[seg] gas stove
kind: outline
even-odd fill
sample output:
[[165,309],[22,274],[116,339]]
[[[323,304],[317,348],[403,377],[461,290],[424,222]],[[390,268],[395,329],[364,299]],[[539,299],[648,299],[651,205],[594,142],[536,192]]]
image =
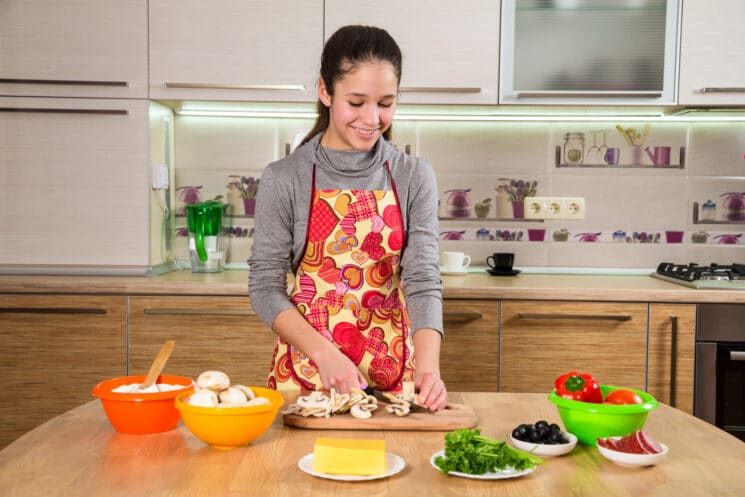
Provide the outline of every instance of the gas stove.
[[659,264],[656,272],[651,276],[661,279],[693,288],[712,289],[736,289],[745,290],[745,264],[734,263],[729,265],[712,264],[703,266],[693,263],[682,265],[664,262]]

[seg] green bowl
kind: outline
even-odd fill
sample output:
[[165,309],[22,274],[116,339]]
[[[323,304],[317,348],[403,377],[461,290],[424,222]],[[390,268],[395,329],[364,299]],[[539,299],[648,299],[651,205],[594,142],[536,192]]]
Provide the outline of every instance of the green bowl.
[[557,406],[558,411],[566,431],[575,434],[581,444],[595,446],[598,438],[602,438],[614,436],[623,436],[643,428],[649,412],[658,407],[658,401],[651,395],[642,391],[624,387],[601,385],[600,388],[604,398],[611,391],[623,388],[636,392],[644,402],[640,404],[602,404],[576,401],[559,397],[554,389],[547,398]]

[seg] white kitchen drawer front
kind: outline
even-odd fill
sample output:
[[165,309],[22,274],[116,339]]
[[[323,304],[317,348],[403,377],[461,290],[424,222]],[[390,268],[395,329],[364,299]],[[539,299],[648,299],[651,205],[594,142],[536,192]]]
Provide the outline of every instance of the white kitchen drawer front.
[[406,1],[367,1],[350,3],[342,0],[326,0],[324,35],[327,40],[339,27],[350,24],[374,25],[386,29],[398,43],[403,53],[403,63],[400,104],[496,104],[498,87],[500,2],[495,0],[489,2],[470,0],[455,2],[440,0],[426,2]]
[[3,0],[0,4],[0,95],[120,98],[147,98],[147,0],[83,0],[65,1],[43,0]]
[[150,98],[217,100],[312,102],[316,100],[316,84],[323,39],[323,2],[321,1],[222,0],[207,2],[200,0],[159,0],[150,2]]
[[148,104],[147,100],[49,99],[22,97],[0,97],[0,245],[0,265],[44,265],[55,266],[90,265],[146,267],[149,262],[149,218],[150,184],[148,129]]
[[704,2],[687,1],[683,3],[680,64],[679,101],[680,105],[745,105],[745,31],[742,27],[742,21],[745,17],[745,2],[735,2],[728,0],[711,0]]

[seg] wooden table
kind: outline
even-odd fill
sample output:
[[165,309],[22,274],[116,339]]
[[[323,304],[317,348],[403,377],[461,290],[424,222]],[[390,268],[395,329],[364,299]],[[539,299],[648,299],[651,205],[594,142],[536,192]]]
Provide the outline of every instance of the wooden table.
[[[578,445],[568,456],[549,458],[530,475],[510,480],[482,481],[442,475],[430,466],[429,456],[444,447],[444,432],[388,431],[317,431],[283,427],[280,415],[271,429],[252,445],[228,451],[215,450],[195,438],[183,424],[169,432],[152,435],[125,435],[114,432],[97,400],[74,409],[33,430],[0,451],[0,493],[3,497],[92,496],[189,496],[193,497],[292,496],[427,496],[625,496],[632,497],[745,496],[745,443],[712,426],[678,410],[662,405],[650,414],[646,427],[657,440],[669,446],[670,452],[661,465],[645,468],[624,468],[604,459],[595,448]],[[338,482],[306,475],[296,466],[299,458],[312,451],[314,441],[319,435],[354,438],[386,438],[387,450],[405,458],[407,468],[390,478],[363,482]],[[516,424],[544,419],[558,423],[558,414],[543,394],[486,393],[451,393],[451,400],[471,405],[479,415],[482,434],[505,439]]]

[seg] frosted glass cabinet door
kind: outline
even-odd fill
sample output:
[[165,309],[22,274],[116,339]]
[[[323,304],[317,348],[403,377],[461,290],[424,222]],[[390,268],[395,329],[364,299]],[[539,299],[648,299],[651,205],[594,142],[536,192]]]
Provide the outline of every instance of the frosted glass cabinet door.
[[213,0],[159,0],[149,2],[150,78],[150,98],[177,99],[316,102],[316,84],[323,39],[323,2],[319,0]]
[[147,0],[83,0],[67,1],[45,0],[0,0],[0,95],[117,98],[147,98],[148,61],[147,32]]
[[0,265],[35,266],[129,266],[144,271],[149,263],[149,225],[150,179],[147,100],[65,98],[0,97]]
[[745,2],[728,0],[710,0],[697,2],[688,1],[683,4],[680,67],[679,102],[682,105],[745,105],[745,30],[742,25],[745,14]]
[[677,30],[679,5],[677,0],[503,0],[500,104],[567,104],[658,105],[675,103],[675,72],[677,56]]
[[325,0],[324,34],[327,40],[341,25],[361,24],[378,26],[387,30],[399,44],[403,54],[403,68],[400,103],[405,104],[497,104],[499,46],[499,0],[486,1],[466,0],[455,2],[448,0],[421,1],[407,0],[393,0],[350,2],[342,0]]

